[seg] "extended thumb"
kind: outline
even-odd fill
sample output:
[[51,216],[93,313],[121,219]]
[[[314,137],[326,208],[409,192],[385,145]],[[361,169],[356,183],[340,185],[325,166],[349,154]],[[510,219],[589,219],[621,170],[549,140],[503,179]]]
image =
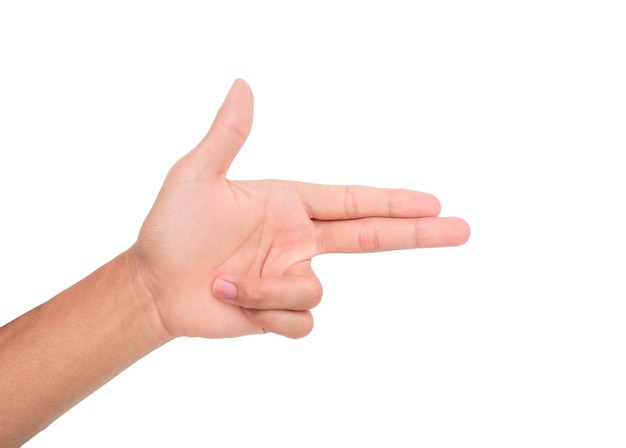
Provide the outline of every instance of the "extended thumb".
[[237,78],[232,86],[216,116],[212,125],[207,134],[194,150],[199,159],[199,168],[204,176],[217,177],[225,177],[226,173],[235,157],[243,145],[249,134],[252,126],[254,99],[251,89],[245,81]]

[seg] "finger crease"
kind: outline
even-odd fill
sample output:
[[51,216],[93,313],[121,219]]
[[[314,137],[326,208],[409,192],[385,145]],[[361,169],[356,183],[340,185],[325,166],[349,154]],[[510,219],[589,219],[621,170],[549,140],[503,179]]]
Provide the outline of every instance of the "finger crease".
[[419,220],[415,220],[414,225],[414,242],[415,248],[419,248],[420,246],[420,237],[419,239],[420,234],[419,225],[420,221]]
[[354,189],[350,186],[346,186],[344,194],[344,211],[347,218],[351,219],[355,218],[359,216],[359,208],[358,203]]
[[379,251],[381,246],[380,241],[380,236],[377,228],[375,224],[372,224],[370,220],[363,220],[359,234],[359,245],[360,249],[364,252]]

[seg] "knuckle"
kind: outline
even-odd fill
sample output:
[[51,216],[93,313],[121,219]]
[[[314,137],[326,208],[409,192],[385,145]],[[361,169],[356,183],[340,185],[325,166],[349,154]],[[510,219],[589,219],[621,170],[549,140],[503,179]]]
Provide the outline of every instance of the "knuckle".
[[259,309],[263,301],[264,295],[259,285],[247,284],[242,290],[240,294],[239,301],[242,306],[253,309]]
[[344,211],[347,218],[350,219],[357,217],[359,214],[358,199],[357,201],[356,193],[354,187],[346,186],[344,193]]
[[358,237],[358,244],[360,249],[364,252],[378,251],[381,247],[380,237],[377,226],[373,224],[371,220],[363,220],[360,229]]
[[321,302],[323,294],[323,289],[321,283],[316,280],[311,282],[309,288],[309,295],[308,293],[309,301],[309,307],[312,308],[316,307]]
[[311,333],[313,329],[314,325],[314,320],[312,314],[309,312],[303,312],[299,324],[295,327],[293,333],[289,336],[295,339],[303,338]]

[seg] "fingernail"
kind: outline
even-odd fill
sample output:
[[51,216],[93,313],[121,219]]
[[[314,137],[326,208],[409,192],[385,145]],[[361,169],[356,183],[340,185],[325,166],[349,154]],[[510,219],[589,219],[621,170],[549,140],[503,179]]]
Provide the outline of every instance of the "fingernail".
[[235,299],[237,296],[237,290],[236,285],[230,282],[218,278],[214,283],[213,287],[213,291],[216,296],[220,298],[227,299]]

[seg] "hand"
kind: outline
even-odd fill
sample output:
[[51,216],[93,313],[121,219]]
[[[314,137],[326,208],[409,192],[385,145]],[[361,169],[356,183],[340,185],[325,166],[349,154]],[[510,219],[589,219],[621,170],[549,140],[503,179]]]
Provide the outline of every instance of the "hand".
[[255,333],[272,332],[291,337],[301,337],[311,332],[313,319],[310,310],[321,301],[322,288],[310,266],[312,257],[322,253],[341,252],[366,252],[463,244],[469,238],[469,228],[463,220],[456,218],[439,218],[440,204],[433,195],[410,191],[351,186],[330,186],[273,180],[240,182],[226,180],[227,169],[250,133],[253,111],[253,95],[247,84],[239,79],[233,85],[208,133],[198,146],[175,164],[169,173],[133,249],[141,275],[154,300],[164,325],[171,336],[231,337]]

